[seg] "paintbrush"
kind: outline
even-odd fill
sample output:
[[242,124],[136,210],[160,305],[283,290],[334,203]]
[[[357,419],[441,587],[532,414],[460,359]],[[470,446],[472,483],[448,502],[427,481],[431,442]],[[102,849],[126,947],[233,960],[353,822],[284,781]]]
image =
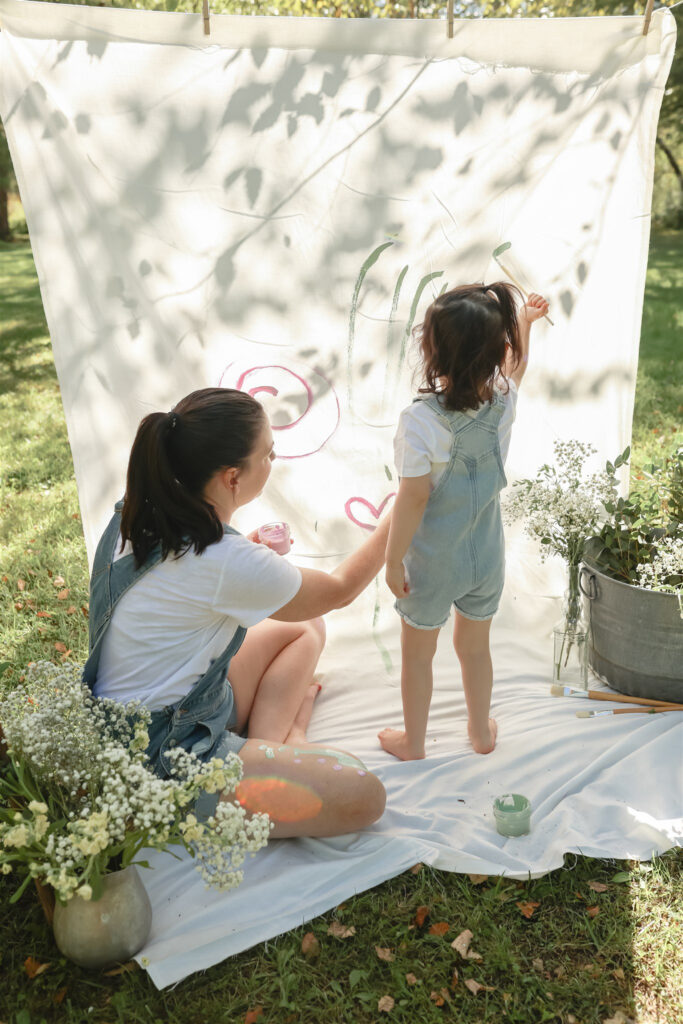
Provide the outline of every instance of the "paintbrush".
[[[511,242],[505,242],[498,246],[492,253],[492,258],[497,262],[501,269],[521,291],[524,297],[528,299],[528,294],[523,286],[513,275],[507,267],[502,264],[498,257],[511,248]],[[543,317],[554,327],[554,323],[547,314]]]
[[683,710],[680,706],[674,705],[673,706],[653,707],[642,707],[598,710],[594,711],[580,711],[576,712],[576,718],[590,718],[595,717],[628,714],[656,714],[669,711]]
[[595,700],[642,705],[646,707],[677,707],[683,710],[683,704],[678,704],[673,701],[662,701],[651,699],[634,697],[617,693],[613,694],[602,691],[584,690],[558,684],[553,684],[550,689],[552,695],[558,697],[571,697],[576,696]]

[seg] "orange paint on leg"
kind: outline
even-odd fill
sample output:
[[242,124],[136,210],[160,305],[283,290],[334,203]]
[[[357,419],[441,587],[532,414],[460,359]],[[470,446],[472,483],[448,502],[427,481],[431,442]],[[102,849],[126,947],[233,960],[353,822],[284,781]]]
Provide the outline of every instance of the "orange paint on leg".
[[266,812],[273,822],[294,822],[315,818],[321,811],[323,804],[322,799],[308,786],[277,777],[249,777],[241,781],[236,788],[235,794],[240,805],[251,813]]

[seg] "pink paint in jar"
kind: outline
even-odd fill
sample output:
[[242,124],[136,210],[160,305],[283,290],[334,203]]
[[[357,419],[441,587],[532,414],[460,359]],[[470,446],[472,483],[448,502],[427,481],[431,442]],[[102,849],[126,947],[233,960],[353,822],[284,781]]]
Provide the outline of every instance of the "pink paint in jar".
[[289,553],[291,545],[290,542],[290,530],[289,525],[285,522],[272,522],[259,527],[258,532],[258,536],[260,541],[268,546],[277,553],[281,555]]

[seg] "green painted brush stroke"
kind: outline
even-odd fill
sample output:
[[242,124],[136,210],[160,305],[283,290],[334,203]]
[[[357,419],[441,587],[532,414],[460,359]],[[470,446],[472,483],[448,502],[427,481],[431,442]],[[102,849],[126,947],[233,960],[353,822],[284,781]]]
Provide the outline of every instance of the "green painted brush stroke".
[[408,340],[411,334],[413,324],[416,314],[418,305],[423,292],[428,283],[438,277],[443,276],[444,271],[437,271],[424,276],[421,280],[416,290],[411,307],[408,321],[405,329],[399,356],[397,371],[400,374],[404,359]]
[[351,406],[352,374],[352,357],[355,335],[355,324],[359,294],[364,280],[369,270],[377,261],[384,250],[392,246],[394,242],[390,241],[381,244],[368,256],[362,265],[355,286],[350,310],[347,355],[347,402],[350,410]]

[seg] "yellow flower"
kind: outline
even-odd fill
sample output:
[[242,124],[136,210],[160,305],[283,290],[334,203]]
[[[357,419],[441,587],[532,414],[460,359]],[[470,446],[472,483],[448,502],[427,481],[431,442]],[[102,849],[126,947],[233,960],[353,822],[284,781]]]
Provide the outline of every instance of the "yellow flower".
[[6,862],[2,864],[2,868],[0,870],[3,875],[6,875],[12,872],[12,865]]
[[43,815],[47,814],[48,810],[47,805],[41,802],[35,801],[31,801],[28,806],[29,810],[35,814],[39,814]]
[[27,844],[29,837],[29,831],[25,825],[17,825],[10,829],[5,836],[3,841],[6,847],[21,847]]
[[90,901],[92,897],[92,888],[89,884],[85,884],[76,889],[76,894],[80,896],[84,901]]
[[34,822],[34,835],[37,840],[41,840],[47,831],[49,826],[48,817],[44,814],[38,814]]

